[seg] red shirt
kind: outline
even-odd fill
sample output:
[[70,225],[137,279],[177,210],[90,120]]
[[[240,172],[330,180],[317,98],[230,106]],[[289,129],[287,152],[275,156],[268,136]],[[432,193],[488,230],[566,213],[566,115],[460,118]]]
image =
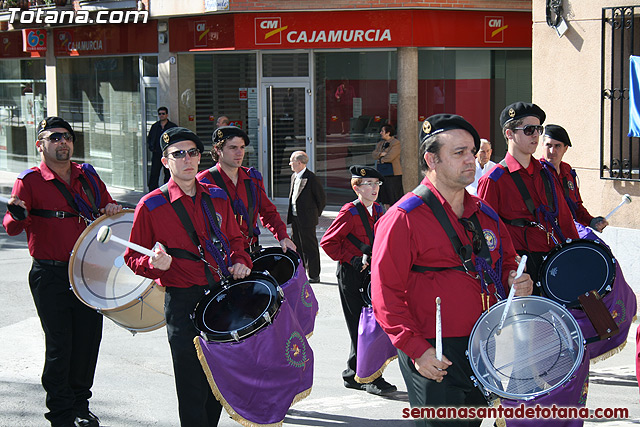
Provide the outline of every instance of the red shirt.
[[[354,256],[362,256],[363,252],[346,237],[351,233],[359,240],[367,245],[371,245],[362,221],[354,202],[349,202],[343,206],[338,214],[321,239],[320,245],[329,257],[336,261],[349,263]],[[369,214],[368,210],[365,208],[370,226],[372,231],[377,220],[382,216],[383,212],[382,207],[376,202],[373,203],[373,216]]]
[[567,202],[577,222],[585,226],[589,226],[594,217],[590,214],[584,206],[580,193],[575,170],[566,162],[561,162],[559,174],[555,169],[552,163],[541,160],[542,163],[547,165],[549,170],[553,172],[559,179],[563,192],[564,197],[569,199]]
[[[174,209],[163,195],[159,188],[142,197],[136,208],[130,237],[130,241],[151,249],[157,241],[167,248],[181,248],[196,254],[200,253],[191,240]],[[231,252],[231,265],[240,262],[251,268],[252,264],[248,253],[244,251],[243,240],[226,195],[223,190],[215,186],[197,183],[195,200],[184,193],[171,178],[168,183],[168,191],[171,202],[180,199],[192,222],[204,250],[206,241],[210,239],[208,220],[203,213],[201,202],[204,193],[209,192],[217,215],[221,230],[228,240]],[[124,256],[126,262],[135,274],[157,280],[161,285],[184,288],[194,286],[208,286],[205,274],[205,264],[201,261],[173,257],[170,269],[165,271],[151,267],[149,257],[134,251],[127,249]],[[212,255],[205,248],[205,259],[215,267],[216,263]],[[213,271],[214,278],[219,281],[219,276]]]
[[[15,182],[12,193],[25,203],[28,211],[35,209],[41,209],[73,213],[77,212],[69,204],[58,188],[53,184],[53,180],[57,179],[64,184],[72,195],[78,194],[90,205],[89,200],[78,177],[83,174],[89,184],[92,179],[97,183],[100,195],[100,204],[97,208],[102,208],[111,203],[115,203],[108,192],[105,185],[96,174],[91,173],[90,179],[79,164],[71,162],[70,186],[43,162],[39,165],[21,173]],[[85,221],[75,217],[63,218],[48,218],[32,215],[21,221],[16,221],[8,211],[3,218],[3,225],[9,236],[19,235],[24,229],[27,234],[29,252],[33,258],[68,262],[74,246],[79,236],[87,227]]]
[[[480,280],[472,277],[465,272],[452,269],[437,271],[417,272],[410,270],[413,265],[433,267],[453,267],[461,265],[461,261],[447,235],[430,208],[416,195],[408,193],[386,213],[376,224],[376,236],[373,249],[371,290],[373,306],[376,319],[396,347],[413,359],[420,357],[431,346],[425,339],[435,337],[436,296],[441,298],[442,337],[462,337],[469,336],[473,327],[483,311]],[[507,293],[509,272],[516,269],[515,252],[508,231],[502,222],[497,222],[480,209],[481,199],[465,193],[463,218],[469,218],[476,213],[489,247],[493,268],[500,257],[500,245],[503,252],[502,283]],[[471,244],[471,237],[449,205],[427,178],[421,182],[428,186],[441,202],[462,244]],[[496,303],[495,288],[492,283],[489,287],[491,293],[490,304]],[[475,254],[471,258],[475,263]]]
[[[509,171],[498,164],[487,174],[480,178],[478,186],[478,196],[485,200],[490,206],[494,207],[503,220],[525,219],[531,221],[539,221],[529,211],[514,181],[508,171],[519,173],[530,195],[535,207],[548,204],[543,180],[541,174],[542,167],[539,161],[531,157],[532,172],[528,172],[514,157],[507,153],[505,158]],[[548,252],[556,246],[553,240],[547,236],[546,232],[536,227],[520,227],[507,224],[506,226],[510,233],[516,250],[525,250],[535,252]],[[578,239],[579,236],[574,224],[570,209],[563,197],[563,192],[557,180],[553,180],[558,201],[558,212],[557,221],[565,239]],[[540,218],[543,226],[550,233],[553,229],[552,224]],[[555,236],[559,241],[559,236],[555,232]]]
[[[270,230],[278,241],[288,237],[286,225],[282,220],[278,212],[276,207],[267,196],[261,174],[255,169],[242,167],[238,168],[238,186],[234,185],[232,181],[217,163],[215,166],[220,173],[227,188],[231,196],[231,204],[238,200],[241,201],[248,213],[248,199],[245,181],[251,181],[254,189],[256,190],[253,196],[253,215],[251,226],[257,229],[257,221],[259,216],[264,227]],[[241,231],[245,239],[245,248],[259,240],[256,234],[251,240],[248,233],[249,225],[242,217],[238,211],[236,217]],[[200,182],[217,185],[208,169],[198,173],[197,178]]]

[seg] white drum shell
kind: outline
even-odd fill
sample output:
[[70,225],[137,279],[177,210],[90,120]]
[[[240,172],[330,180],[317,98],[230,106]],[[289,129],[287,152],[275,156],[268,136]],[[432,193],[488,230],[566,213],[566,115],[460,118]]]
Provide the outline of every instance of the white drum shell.
[[96,236],[101,226],[109,226],[114,236],[128,240],[133,222],[133,210],[127,209],[113,216],[102,216],[88,226],[77,240],[70,258],[69,269],[69,276],[73,291],[82,302],[100,312],[120,326],[134,332],[143,332],[157,329],[165,325],[164,312],[164,288],[157,285],[150,279],[135,275],[124,262],[125,247],[114,242],[99,243]]

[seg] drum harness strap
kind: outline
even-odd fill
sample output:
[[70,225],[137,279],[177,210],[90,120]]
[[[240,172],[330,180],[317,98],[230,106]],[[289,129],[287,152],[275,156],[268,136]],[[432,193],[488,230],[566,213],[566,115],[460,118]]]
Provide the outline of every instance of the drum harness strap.
[[187,250],[179,248],[167,248],[166,252],[170,255],[179,258],[204,262],[205,275],[211,290],[217,284],[211,270],[215,270],[222,281],[231,275],[227,268],[231,266],[230,255],[230,250],[226,238],[220,229],[217,219],[216,212],[208,192],[202,196],[202,205],[203,213],[208,220],[210,227],[211,240],[207,240],[205,243],[206,250],[211,254],[216,261],[217,266],[214,266],[205,260],[205,253],[191,220],[185,208],[179,198],[171,203],[168,191],[168,185],[164,184],[160,189],[165,198],[168,200],[182,223],[190,238],[198,250],[199,255]]
[[[575,221],[577,218],[577,206],[571,197],[571,190],[569,185],[569,181],[566,176],[562,178],[562,185],[563,189],[564,197],[569,207],[571,212]],[[543,168],[548,169],[549,167],[553,167],[553,165],[545,160],[541,160],[541,164],[543,165]],[[570,172],[573,177],[575,182],[577,175],[573,168]],[[559,170],[555,172],[559,174]]]
[[[421,273],[431,271],[435,272],[450,269],[464,272],[475,279],[479,279],[482,293],[483,310],[489,310],[489,294],[488,283],[494,283],[497,293],[496,297],[500,300],[507,296],[501,281],[502,261],[502,244],[499,250],[500,257],[494,270],[491,266],[491,256],[482,228],[475,213],[468,219],[459,219],[466,231],[471,231],[473,247],[469,244],[463,245],[440,201],[426,185],[421,184],[412,191],[432,210],[434,215],[448,236],[456,254],[460,257],[462,265],[451,267],[431,267],[414,264],[410,270]],[[487,212],[495,221],[499,224],[497,214]],[[476,255],[474,263],[471,259],[472,253]],[[485,274],[477,274],[478,270]]]
[[[530,221],[523,218],[519,218],[511,220],[501,217],[504,222],[510,225],[525,228],[525,242],[528,246],[526,234],[526,227],[536,227],[543,231],[547,234],[547,240],[552,239],[557,246],[558,242],[554,235],[554,231],[557,233],[561,241],[565,240],[563,235],[557,223],[557,218],[559,209],[555,187],[552,183],[553,178],[548,170],[543,167],[541,171],[541,176],[545,187],[545,191],[548,205],[546,206],[542,205],[536,208],[529,192],[519,172],[517,171],[510,171],[508,167],[505,158],[499,164],[508,172],[517,187],[526,206],[531,215],[539,221]],[[540,215],[546,221],[552,225],[552,229],[551,234],[540,222]],[[555,210],[553,211],[548,210],[550,206],[554,206]]]
[[370,243],[369,246],[360,240],[354,235],[350,232],[347,236],[347,239],[353,244],[364,254],[371,256],[372,247],[374,239],[374,234],[369,223],[368,214],[365,207],[362,204],[359,199],[353,202],[353,203],[357,210]]
[[[372,247],[374,240],[374,233],[369,223],[368,214],[364,205],[357,198],[353,203],[357,210],[370,243],[369,245],[366,244],[351,233],[347,234],[347,239],[353,244],[365,255],[371,258],[372,252]],[[364,272],[362,287],[358,289],[361,293],[365,293],[365,287],[367,287],[370,281],[370,266],[371,262],[369,259],[369,265]],[[375,213],[375,208],[374,211],[374,223],[378,219]]]
[[[62,194],[66,200],[68,204],[72,207],[75,212],[57,211],[46,209],[33,209],[29,212],[33,215],[48,218],[64,218],[77,217],[84,220],[88,224],[92,222],[100,215],[93,192],[85,177],[81,174],[78,178],[89,201],[90,205],[77,193],[72,195],[67,186],[56,178],[51,181]],[[93,189],[99,198],[99,191],[96,183],[92,181]]]
[[[236,199],[233,199],[217,167],[215,165],[207,170],[212,176],[216,185],[225,191],[232,202],[231,205],[237,220],[238,220],[241,225],[243,217],[247,224],[248,234],[248,240],[252,241],[254,236],[258,239],[257,234],[254,229],[254,225],[253,221],[255,204],[254,199],[254,192],[252,186],[252,179],[244,180],[248,203],[248,208],[244,206],[244,204],[240,198],[236,195]],[[260,246],[257,239],[255,244],[250,245],[251,253]]]

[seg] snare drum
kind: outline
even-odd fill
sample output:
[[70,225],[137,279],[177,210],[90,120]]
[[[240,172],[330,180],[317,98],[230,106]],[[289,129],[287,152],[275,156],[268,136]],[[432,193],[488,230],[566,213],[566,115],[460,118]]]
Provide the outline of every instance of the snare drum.
[[133,223],[134,211],[126,208],[120,213],[110,216],[103,215],[87,227],[76,241],[69,261],[69,276],[73,292],[85,304],[97,310],[120,326],[134,333],[155,330],[165,325],[164,310],[164,289],[151,280],[134,274],[125,263],[123,257],[126,247],[111,243],[99,243],[96,237],[99,229],[103,226],[109,226],[115,236],[128,239]]
[[224,342],[239,341],[252,335],[262,328],[272,323],[278,312],[284,297],[284,293],[274,278],[267,274],[258,272],[254,272],[245,278],[224,282],[221,289],[207,293],[197,304],[191,317],[195,326],[207,341]]
[[596,240],[578,239],[557,246],[546,255],[539,271],[540,282],[538,284],[542,289],[545,296],[567,307],[575,307],[579,306],[578,296],[591,291],[596,290],[602,297],[610,291],[616,275],[616,261],[608,247]]
[[507,300],[497,303],[481,316],[473,328],[469,341],[467,354],[475,377],[471,379],[479,386],[489,401],[496,396],[516,400],[530,400],[549,393],[569,381],[582,362],[585,350],[583,336],[578,324],[568,310],[559,304],[546,298],[532,296],[515,298],[510,306],[507,318],[499,336],[497,330]]
[[318,307],[318,303],[313,290],[308,280],[304,266],[296,252],[288,249],[284,254],[280,247],[272,247],[263,249],[253,257],[253,271],[265,271],[275,278],[277,282],[281,287],[304,333],[308,337],[313,333]]

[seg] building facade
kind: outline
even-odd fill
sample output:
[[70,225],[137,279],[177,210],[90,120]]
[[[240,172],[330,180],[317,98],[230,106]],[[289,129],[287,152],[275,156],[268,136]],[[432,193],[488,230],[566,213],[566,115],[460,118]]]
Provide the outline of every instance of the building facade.
[[[533,100],[547,112],[547,123],[559,124],[567,129],[572,143],[564,159],[576,169],[580,182],[582,199],[592,215],[605,215],[619,204],[623,195],[628,193],[633,199],[640,196],[640,138],[628,136],[629,122],[630,55],[640,55],[640,28],[639,24],[640,8],[628,1],[616,0],[565,0],[560,14],[566,25],[566,30],[562,35],[547,23],[546,4],[545,0],[533,0],[533,30],[532,79]],[[620,209],[609,221],[613,226],[640,229],[640,212],[633,204]],[[551,14],[551,24],[555,23],[555,14]]]
[[[225,115],[248,132],[251,139],[246,162],[262,171],[269,194],[276,198],[288,198],[290,170],[287,161],[294,150],[306,150],[311,158],[310,168],[322,179],[331,204],[340,205],[354,197],[349,188],[347,166],[356,163],[374,165],[371,153],[380,139],[379,130],[385,122],[394,125],[403,144],[402,160],[407,191],[419,181],[417,138],[421,121],[433,113],[446,112],[464,115],[484,137],[493,140],[496,159],[505,152],[498,123],[499,113],[508,102],[531,99],[531,2],[509,1],[423,2],[382,1],[375,5],[362,1],[300,2],[293,11],[289,2],[223,2],[150,0],[148,24],[140,23],[43,27],[48,39],[45,51],[25,53],[19,48],[12,57],[0,60],[0,86],[5,94],[0,110],[0,122],[6,130],[5,165],[0,147],[0,169],[19,171],[34,164],[33,125],[44,114],[57,114],[69,120],[79,132],[76,158],[93,163],[108,184],[138,190],[146,188],[146,131],[156,119],[157,106],[168,106],[171,120],[196,132],[205,142],[210,141],[217,117]],[[0,36],[16,38],[10,43],[20,45],[26,31],[8,31]],[[209,155],[204,155],[202,168],[211,166]],[[32,118],[23,104],[33,103]]]

